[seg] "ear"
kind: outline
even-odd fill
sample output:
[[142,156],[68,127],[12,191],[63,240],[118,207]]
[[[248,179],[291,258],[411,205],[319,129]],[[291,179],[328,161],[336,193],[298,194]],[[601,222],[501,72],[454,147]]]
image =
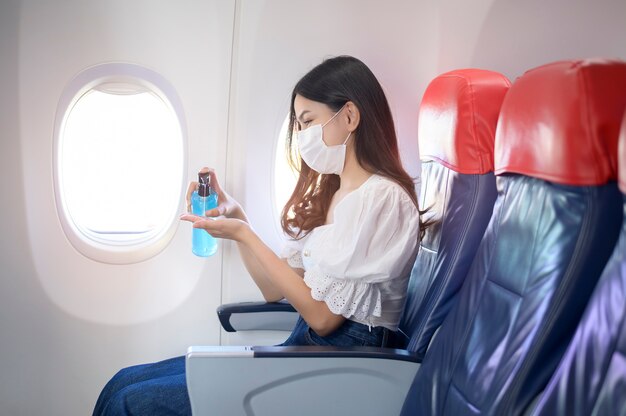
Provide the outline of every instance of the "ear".
[[346,106],[345,111],[347,119],[348,125],[348,129],[351,133],[356,130],[360,122],[360,112],[358,108],[352,101],[348,101],[345,105]]

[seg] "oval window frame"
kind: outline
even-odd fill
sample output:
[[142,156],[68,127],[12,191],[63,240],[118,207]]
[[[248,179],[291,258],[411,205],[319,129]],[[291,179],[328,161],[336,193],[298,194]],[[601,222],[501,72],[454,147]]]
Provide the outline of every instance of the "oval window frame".
[[100,85],[113,83],[132,84],[146,89],[157,96],[170,108],[177,119],[181,134],[182,158],[180,177],[178,212],[184,208],[182,201],[185,184],[184,174],[187,170],[187,130],[182,103],[172,84],[157,72],[136,64],[115,62],[109,62],[89,67],[76,75],[63,90],[58,103],[54,122],[53,143],[53,169],[54,195],[58,218],[65,235],[74,248],[86,257],[99,262],[111,264],[131,264],[147,260],[157,255],[172,241],[178,226],[176,211],[160,230],[149,233],[145,238],[129,239],[125,241],[113,241],[85,234],[74,222],[64,201],[60,174],[62,153],[62,140],[63,130],[68,117],[77,102],[89,91],[95,89]]
[[[286,159],[286,141],[289,119],[289,112],[286,117],[279,126],[279,131],[273,144],[272,154],[273,156],[273,162],[270,170],[271,212],[275,213],[273,222],[277,235],[283,240],[287,237],[281,225],[281,213],[283,206],[278,203],[286,203],[289,197],[283,201],[279,201],[279,194],[278,175],[280,169],[284,173],[289,173],[295,176],[289,181],[292,186],[290,188],[292,193],[298,180],[298,176],[297,172],[292,170]],[[284,167],[279,169],[278,164]],[[294,156],[299,157],[296,153]]]

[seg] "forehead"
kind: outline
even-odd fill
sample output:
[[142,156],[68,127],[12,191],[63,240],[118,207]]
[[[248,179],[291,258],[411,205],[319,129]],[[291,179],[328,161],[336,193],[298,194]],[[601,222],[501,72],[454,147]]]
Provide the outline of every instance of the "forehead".
[[296,94],[294,101],[294,107],[296,118],[306,111],[310,112],[317,115],[332,112],[331,108],[325,104],[315,101],[306,98]]

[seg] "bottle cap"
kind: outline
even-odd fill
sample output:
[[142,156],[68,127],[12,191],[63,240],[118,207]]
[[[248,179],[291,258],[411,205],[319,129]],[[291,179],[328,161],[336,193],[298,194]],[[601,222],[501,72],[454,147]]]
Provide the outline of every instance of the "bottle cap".
[[202,172],[198,174],[198,180],[199,184],[198,189],[198,195],[202,197],[206,197],[209,196],[212,191],[210,183],[210,176],[209,172]]

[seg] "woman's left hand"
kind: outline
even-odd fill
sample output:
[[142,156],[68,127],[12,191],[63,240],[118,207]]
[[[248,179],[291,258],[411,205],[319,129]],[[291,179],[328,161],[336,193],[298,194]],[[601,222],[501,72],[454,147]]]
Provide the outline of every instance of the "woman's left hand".
[[193,223],[193,227],[203,229],[214,237],[218,238],[234,240],[242,243],[249,231],[251,231],[249,224],[241,220],[233,218],[227,218],[223,216],[215,217],[204,217],[191,214],[184,214],[180,216],[180,220],[191,222]]

